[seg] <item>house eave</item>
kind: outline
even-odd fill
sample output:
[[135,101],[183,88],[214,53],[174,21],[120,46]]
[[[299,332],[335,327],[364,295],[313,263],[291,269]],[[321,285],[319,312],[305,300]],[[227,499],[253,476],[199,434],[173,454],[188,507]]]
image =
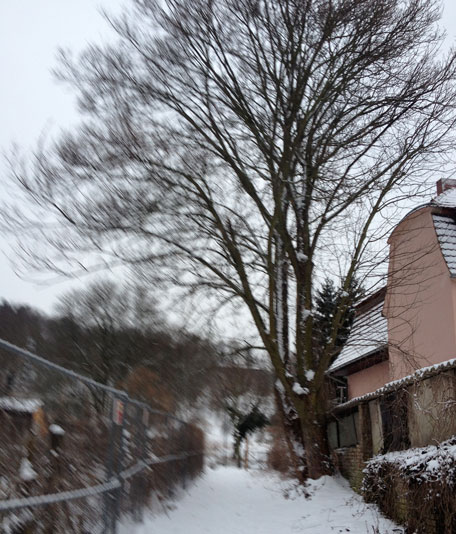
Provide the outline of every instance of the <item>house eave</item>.
[[389,359],[387,343],[382,346],[373,350],[366,354],[364,354],[357,358],[349,362],[335,368],[328,370],[327,374],[334,376],[347,376],[363,369],[366,369],[372,366],[387,360]]
[[356,397],[344,403],[336,405],[332,410],[332,413],[338,413],[353,409],[353,408],[362,403],[371,401],[391,392],[398,390],[427,379],[446,371],[456,369],[456,358],[454,358],[426,367],[418,369],[412,374],[386,384],[380,388],[374,391],[358,397]]

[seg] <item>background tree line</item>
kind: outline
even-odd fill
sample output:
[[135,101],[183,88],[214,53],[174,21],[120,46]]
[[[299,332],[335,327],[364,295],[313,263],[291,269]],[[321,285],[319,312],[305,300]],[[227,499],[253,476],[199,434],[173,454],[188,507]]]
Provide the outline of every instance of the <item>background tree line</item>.
[[[108,281],[94,282],[86,288],[70,291],[62,297],[54,315],[48,316],[27,306],[16,305],[3,301],[0,305],[0,337],[8,341],[45,357],[61,365],[90,377],[103,384],[128,390],[133,396],[141,397],[157,408],[174,411],[180,406],[193,406],[204,388],[210,386],[211,369],[218,365],[218,347],[209,340],[171,326],[157,309],[153,301],[145,298],[147,291],[137,287],[132,291]],[[27,393],[27,369],[12,356],[4,352],[2,356],[2,394]],[[103,410],[105,401],[102,393],[93,392],[93,401],[97,410]]]

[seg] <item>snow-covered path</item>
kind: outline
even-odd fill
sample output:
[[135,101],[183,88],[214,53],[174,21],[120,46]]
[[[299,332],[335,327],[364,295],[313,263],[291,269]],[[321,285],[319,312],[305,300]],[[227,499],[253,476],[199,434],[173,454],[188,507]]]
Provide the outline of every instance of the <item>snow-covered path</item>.
[[299,533],[320,534],[342,533],[359,534],[375,533],[388,534],[403,531],[378,514],[375,507],[365,504],[347,485],[344,481],[327,477],[312,483],[311,489],[312,497],[306,500],[302,495],[286,499],[283,492],[291,483],[282,481],[275,475],[262,472],[248,472],[234,468],[227,467],[208,471],[177,504],[175,509],[165,514],[147,518],[143,525],[124,525],[120,530],[120,534],[295,534]]

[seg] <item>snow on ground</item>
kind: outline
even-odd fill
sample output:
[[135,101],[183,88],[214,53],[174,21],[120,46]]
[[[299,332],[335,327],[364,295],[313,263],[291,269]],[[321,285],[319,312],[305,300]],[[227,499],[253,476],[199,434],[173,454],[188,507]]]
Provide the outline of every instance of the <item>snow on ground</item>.
[[404,532],[390,521],[382,517],[373,505],[368,505],[350,489],[345,481],[337,478],[325,477],[311,483],[310,490],[312,496],[307,499],[301,495],[285,498],[283,492],[291,487],[291,481],[282,481],[277,475],[260,471],[246,471],[231,467],[220,467],[214,470],[210,469],[176,504],[175,508],[164,514],[146,517],[143,525],[124,524],[120,529],[119,534],[293,534],[301,533],[322,534],[342,533],[359,534],[388,534]]

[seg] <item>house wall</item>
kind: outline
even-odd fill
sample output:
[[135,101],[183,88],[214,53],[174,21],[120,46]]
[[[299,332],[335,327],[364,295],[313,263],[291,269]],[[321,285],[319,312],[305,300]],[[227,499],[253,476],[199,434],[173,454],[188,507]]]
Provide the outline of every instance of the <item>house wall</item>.
[[378,389],[390,381],[390,374],[389,363],[388,361],[384,361],[352,374],[347,377],[348,387],[348,398],[349,400],[363,395]]
[[454,370],[449,370],[429,379],[416,383],[408,388],[408,418],[410,443],[411,447],[420,447],[446,440],[456,434],[456,375]]
[[390,373],[390,380],[395,380],[410,374],[416,369],[451,359],[456,356],[456,282],[450,278],[449,271],[440,249],[434,227],[430,207],[425,207],[411,214],[399,224],[389,238],[390,256],[387,289],[383,311],[388,321]]
[[[362,452],[365,459],[377,454],[383,453],[387,440],[384,434],[388,426],[382,418],[386,412],[382,413],[381,405],[389,404],[395,414],[400,411],[404,411],[403,418],[398,423],[407,430],[408,441],[411,447],[422,447],[446,440],[456,435],[456,367],[448,368],[433,376],[420,378],[415,382],[407,386],[403,386],[395,391],[386,393],[374,399],[356,404],[348,408],[346,412],[339,412],[335,415],[331,425],[337,420],[338,429],[331,427],[331,435],[330,444],[331,448],[345,448],[353,446],[361,446]],[[333,437],[338,435],[338,441]],[[366,433],[371,435],[366,437]]]
[[368,403],[370,415],[372,438],[372,451],[373,455],[380,454],[383,448],[383,432],[381,414],[380,408],[380,404],[378,399],[374,399]]

